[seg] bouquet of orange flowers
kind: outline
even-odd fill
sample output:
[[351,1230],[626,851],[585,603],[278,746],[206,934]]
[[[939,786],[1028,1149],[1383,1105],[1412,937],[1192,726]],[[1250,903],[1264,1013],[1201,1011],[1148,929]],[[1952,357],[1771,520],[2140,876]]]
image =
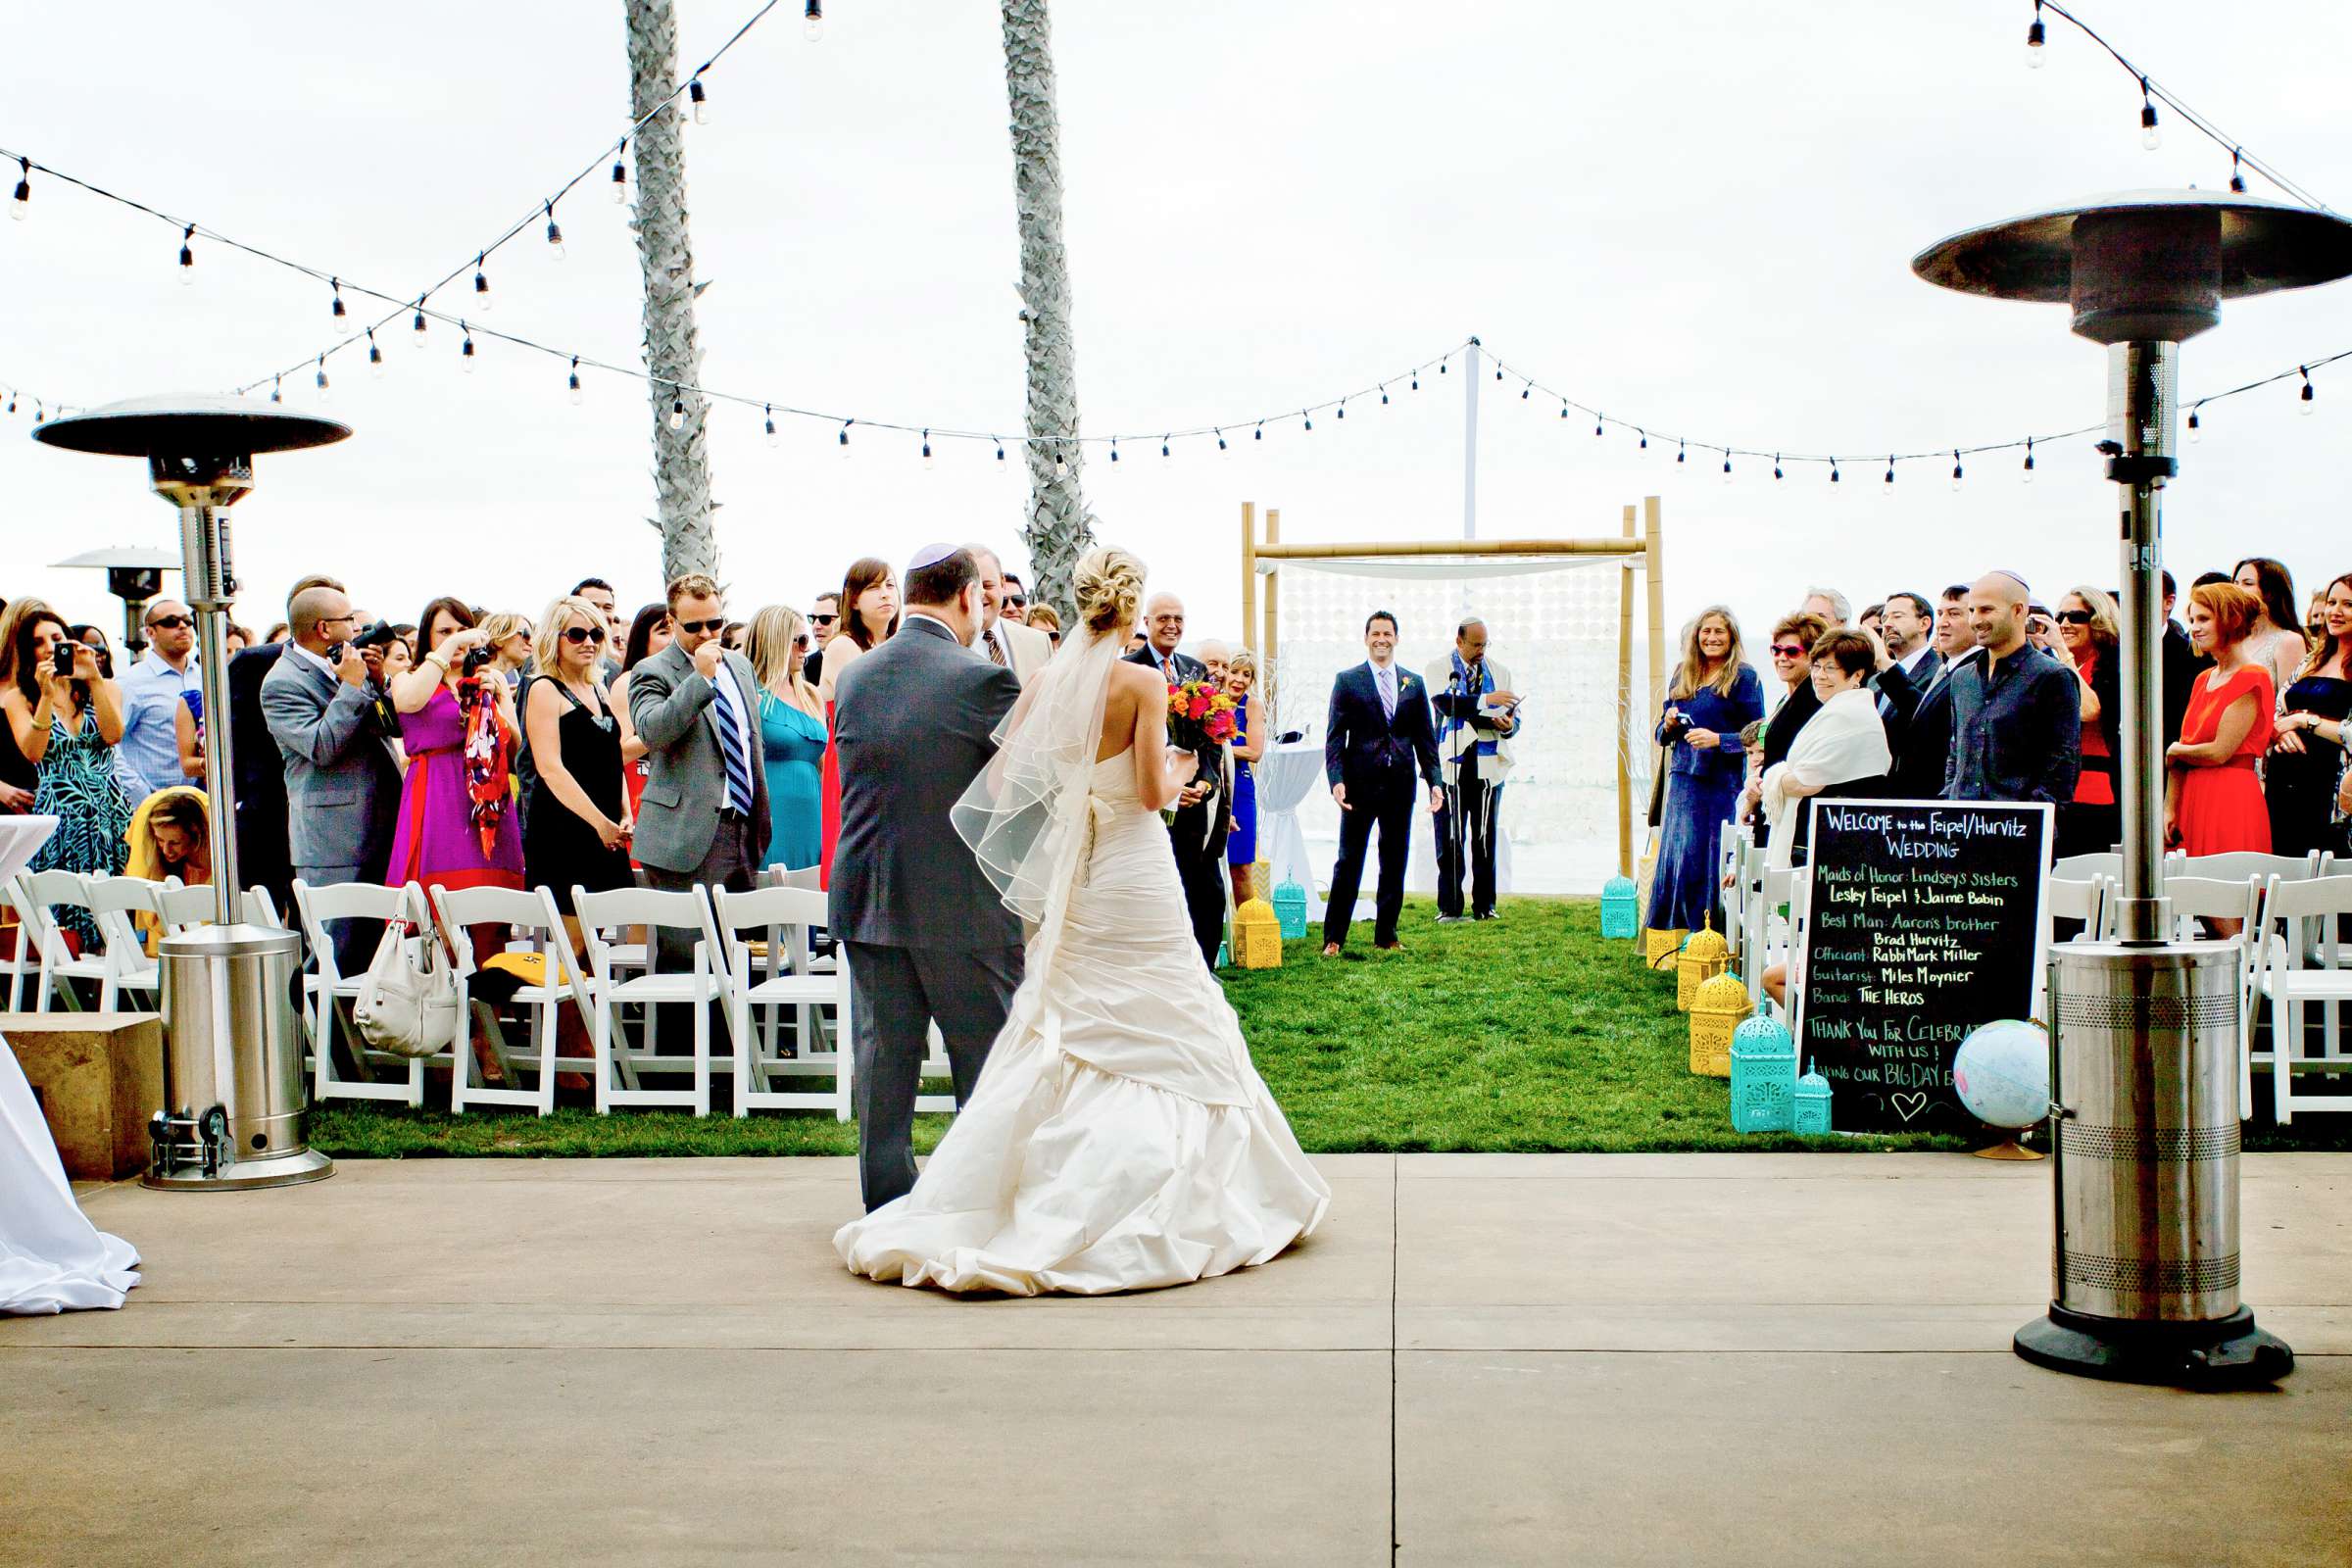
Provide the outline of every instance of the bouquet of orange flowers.
[[1192,680],[1168,687],[1168,735],[1170,746],[1182,751],[1195,753],[1231,741],[1238,727],[1236,701],[1204,680]]

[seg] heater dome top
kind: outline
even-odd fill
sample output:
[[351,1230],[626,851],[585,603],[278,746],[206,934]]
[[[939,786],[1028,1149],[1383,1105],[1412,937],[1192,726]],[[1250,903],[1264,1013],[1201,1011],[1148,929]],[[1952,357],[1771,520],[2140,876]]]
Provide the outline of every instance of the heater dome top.
[[189,393],[128,399],[47,421],[31,431],[35,440],[70,450],[125,457],[251,455],[319,446],[347,439],[353,430],[340,422],[223,394]]
[[2143,220],[2152,233],[2175,229],[2201,213],[2214,214],[2219,221],[2219,296],[2234,298],[2324,283],[2352,273],[2352,222],[2330,212],[2249,195],[2189,190],[2147,190],[2114,193],[1961,231],[1922,251],[1912,262],[1912,270],[1924,280],[1960,291],[2030,302],[2066,303],[2072,299],[2077,220],[2092,217],[2104,227]]

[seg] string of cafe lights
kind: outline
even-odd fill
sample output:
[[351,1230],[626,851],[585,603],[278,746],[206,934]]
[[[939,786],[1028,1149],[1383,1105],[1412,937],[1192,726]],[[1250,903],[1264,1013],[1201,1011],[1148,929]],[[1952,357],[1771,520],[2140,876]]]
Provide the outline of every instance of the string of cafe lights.
[[[380,377],[388,367],[376,334],[407,315],[413,342],[424,344],[429,320],[459,328],[461,368],[470,372],[480,359],[476,336],[563,361],[571,402],[584,402],[583,370],[619,376],[670,394],[669,424],[678,428],[688,416],[687,397],[760,410],[769,444],[779,441],[777,417],[815,421],[835,429],[837,448],[847,457],[854,429],[918,436],[922,461],[932,464],[935,441],[985,441],[1003,463],[1007,442],[1065,448],[1103,446],[1115,466],[1122,442],[1172,457],[1175,443],[1213,438],[1221,452],[1240,439],[1262,444],[1267,427],[1296,423],[1309,434],[1319,414],[1344,422],[1349,406],[1389,405],[1396,391],[1418,392],[1423,375],[1446,376],[1454,358],[1479,341],[1467,338],[1438,357],[1337,396],[1266,414],[1162,430],[1093,436],[1023,435],[859,416],[680,381],[485,325],[474,315],[490,309],[487,260],[544,217],[551,256],[564,255],[556,205],[612,157],[610,180],[616,202],[628,199],[625,153],[630,136],[684,96],[698,124],[707,122],[709,99],[703,76],[784,0],[766,0],[707,61],[563,185],[437,282],[415,296],[386,294],[209,229],[3,148],[21,167],[10,214],[21,220],[28,210],[34,172],[164,221],[179,230],[178,264],[183,284],[193,280],[195,240],[217,243],[328,284],[330,314],[339,326],[353,320],[345,293],[390,304],[390,312],[290,366],[237,387],[242,394],[268,387],[272,402],[283,401],[285,380],[308,369],[318,396],[329,396],[328,360],[364,346],[370,369]],[[1592,417],[1596,438],[1615,425],[1646,453],[1653,436],[1685,466],[1692,449],[1716,457],[1722,481],[1732,482],[1735,459],[1771,460],[1775,481],[1800,463],[1826,466],[1830,484],[1843,484],[1843,466],[1871,457],[1725,444],[1619,417],[1492,359],[1495,381],[1519,380],[1522,401],[1542,390],[1564,421],[1576,413]],[[2039,13],[2047,9],[2083,32],[2143,82],[2149,98],[2175,109],[2194,127],[2232,151],[2233,159],[2311,206],[2321,205],[2264,162],[2249,157],[2192,110],[2143,77],[2136,67],[2056,0],[2036,0],[2029,57],[2038,65],[2046,36]],[[1991,453],[2022,452],[2021,476],[2033,481],[2036,448],[2102,430],[2094,425],[2003,441],[1887,453],[1879,489],[1890,494],[1899,465],[1951,458],[1951,483],[1960,486],[1968,459]],[[2187,440],[2200,440],[2206,405],[2290,379],[2300,379],[2299,408],[2307,415],[2315,409],[2312,371],[2352,357],[2346,350],[2196,400],[2187,407]],[[457,314],[433,304],[433,296],[471,269],[475,314]],[[13,416],[22,396],[34,404],[35,423],[69,407],[7,388],[4,409]],[[822,30],[821,0],[803,0],[806,32],[813,40]],[[2232,188],[2244,189],[2233,168]]]
[[2139,117],[2141,145],[2150,152],[2160,147],[2162,136],[2157,106],[2160,102],[2182,121],[2231,156],[2230,190],[2242,194],[2247,189],[2243,172],[2249,169],[2297,202],[2324,212],[2327,205],[2270,164],[2244,151],[2243,145],[2160,83],[2058,0],[2034,0],[2034,12],[2027,35],[2027,65],[2038,70],[2047,59],[2047,31],[2043,17],[2045,12],[2066,22],[2094,43],[2132,76],[2142,95]]
[[[406,314],[414,313],[413,330],[421,335],[427,318],[465,321],[427,307],[434,296],[471,271],[472,314],[487,313],[494,302],[487,274],[488,259],[544,220],[547,254],[560,263],[566,253],[556,208],[611,160],[609,182],[615,205],[628,201],[629,183],[625,155],[630,139],[683,97],[697,125],[707,123],[710,112],[705,76],[785,0],[766,0],[699,67],[552,192],[534,201],[525,215],[474,249],[473,256],[419,292],[393,294],[359,283],[343,272],[318,268],[156,208],[12,149],[0,148],[0,166],[16,161],[19,173],[9,204],[10,218],[24,222],[31,211],[33,175],[73,187],[159,220],[179,231],[176,261],[182,285],[194,284],[197,241],[253,257],[329,287],[329,316],[345,336],[297,365],[236,387],[242,395],[270,385],[273,401],[282,401],[282,382],[306,365],[314,368],[314,389],[324,396],[329,388],[325,362],[343,351],[365,345],[370,365],[380,373],[385,365],[374,335]],[[812,41],[822,36],[822,0],[801,0],[805,35]],[[392,309],[365,324],[359,324],[346,296],[376,301]],[[462,332],[461,362],[469,370],[476,356],[470,332]]]

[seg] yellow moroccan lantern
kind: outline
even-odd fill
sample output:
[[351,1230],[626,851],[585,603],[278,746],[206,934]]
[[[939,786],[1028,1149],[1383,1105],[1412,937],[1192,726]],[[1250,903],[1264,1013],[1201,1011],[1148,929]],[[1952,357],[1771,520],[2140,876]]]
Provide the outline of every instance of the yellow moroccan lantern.
[[1690,933],[1684,928],[1645,928],[1642,950],[1644,960],[1652,969],[1659,968],[1674,960]]
[[1251,898],[1238,906],[1233,917],[1232,940],[1233,955],[1243,969],[1277,967],[1282,963],[1282,938],[1278,917],[1272,906],[1263,899]]
[[1713,930],[1710,915],[1701,931],[1691,935],[1684,947],[1677,961],[1678,981],[1677,1004],[1679,1010],[1690,1011],[1700,985],[1724,972],[1729,967],[1729,949],[1725,938]]
[[1690,1071],[1695,1075],[1729,1078],[1731,1074],[1731,1047],[1735,1031],[1753,1009],[1740,977],[1727,970],[1699,985],[1690,1009]]

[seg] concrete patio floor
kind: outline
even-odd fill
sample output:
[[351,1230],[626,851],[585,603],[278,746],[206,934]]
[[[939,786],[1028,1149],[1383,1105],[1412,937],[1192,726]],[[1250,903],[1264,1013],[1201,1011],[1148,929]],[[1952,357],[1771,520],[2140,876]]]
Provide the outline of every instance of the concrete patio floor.
[[856,1205],[848,1160],[351,1161],[324,1184],[236,1197],[87,1189],[88,1213],[145,1252],[147,1281],[122,1312],[0,1321],[0,1563],[495,1563],[932,1562],[2344,1564],[2352,1561],[2352,1156],[2274,1153],[2243,1162],[2247,1298],[2301,1358],[2276,1392],[2204,1396],[2070,1380],[2017,1361],[2007,1340],[2047,1296],[2047,1170],[1942,1155],[1813,1155],[1322,1157],[1337,1198],[1324,1233],[1267,1268],[1177,1291],[1111,1299],[960,1300],[856,1281],[837,1266],[828,1234]]

